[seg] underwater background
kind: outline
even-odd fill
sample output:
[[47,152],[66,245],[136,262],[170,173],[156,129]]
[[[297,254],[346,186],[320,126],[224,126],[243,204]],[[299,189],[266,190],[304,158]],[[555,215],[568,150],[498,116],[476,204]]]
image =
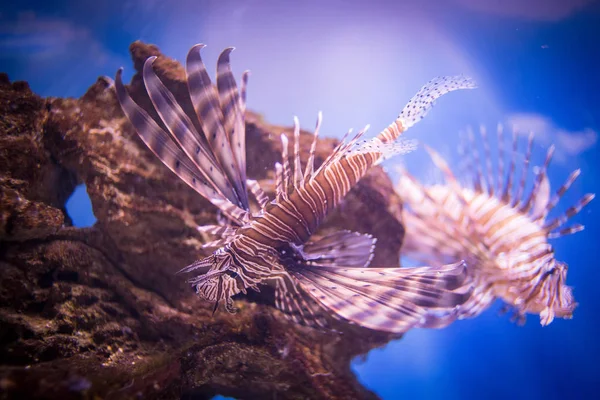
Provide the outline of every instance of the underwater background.
[[[373,134],[386,126],[416,89],[433,76],[463,73],[476,77],[480,89],[451,95],[408,135],[435,148],[457,165],[458,132],[466,126],[484,123],[491,128],[500,120],[535,132],[534,164],[540,165],[547,147],[553,143],[558,147],[549,174],[553,189],[562,184],[571,171],[581,167],[582,175],[559,204],[555,216],[588,192],[599,193],[600,69],[600,3],[586,0],[482,1],[472,0],[386,1],[212,1],[109,1],[104,2],[34,1],[5,4],[0,14],[0,70],[7,72],[12,80],[27,80],[33,91],[42,96],[81,96],[99,75],[113,76],[122,65],[127,82],[133,73],[128,51],[129,44],[138,39],[158,45],[162,52],[181,61],[192,44],[204,42],[209,66],[224,46],[235,46],[234,71],[238,77],[244,69],[251,69],[248,99],[249,109],[261,113],[270,123],[288,126],[296,114],[304,127],[311,127],[319,110],[324,111],[323,136],[340,136],[350,127],[359,128],[370,122]],[[583,232],[552,241],[558,259],[569,264],[568,282],[579,304],[572,320],[555,320],[549,327],[541,327],[536,316],[531,316],[522,328],[510,322],[508,316],[498,316],[499,304],[477,318],[457,322],[442,330],[412,330],[402,338],[352,363],[360,382],[385,399],[406,398],[460,399],[471,398],[595,398],[600,388],[600,350],[599,250],[600,222],[597,199],[573,220],[587,225]],[[437,179],[422,148],[415,152],[384,163],[395,180],[394,166],[400,162],[425,183]],[[95,220],[84,186],[79,187],[68,202],[68,211],[77,226],[91,226]]]

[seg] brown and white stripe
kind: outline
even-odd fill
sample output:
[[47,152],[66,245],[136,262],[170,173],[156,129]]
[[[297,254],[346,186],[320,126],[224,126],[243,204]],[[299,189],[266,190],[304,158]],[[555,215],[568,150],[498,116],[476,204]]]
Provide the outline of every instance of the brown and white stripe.
[[[467,176],[471,177],[470,183],[461,186],[443,158],[431,149],[427,149],[435,165],[446,177],[446,184],[426,186],[419,183],[407,172],[403,173],[397,188],[406,206],[403,217],[407,231],[403,252],[411,258],[434,265],[444,264],[453,260],[464,259],[469,267],[469,273],[475,281],[475,289],[472,298],[461,307],[459,314],[463,318],[476,316],[488,307],[498,297],[515,310],[514,318],[522,322],[526,313],[540,314],[542,326],[549,324],[555,317],[570,318],[576,305],[570,288],[565,284],[567,269],[566,264],[556,261],[549,239],[581,231],[584,226],[577,224],[563,229],[564,224],[595,197],[588,193],[564,214],[548,222],[547,216],[579,175],[579,169],[573,172],[552,198],[547,172],[554,150],[553,146],[549,148],[543,166],[534,174],[531,192],[525,195],[533,144],[533,134],[529,135],[525,151],[519,154],[517,132],[513,130],[512,148],[507,172],[505,168],[504,128],[498,124],[498,153],[497,172],[493,172],[490,148],[485,128],[481,128],[485,158],[486,175],[482,171],[474,135],[469,133],[469,151]],[[524,156],[519,179],[516,161],[520,154]]]
[[[293,161],[288,158],[288,138],[283,134],[282,162],[276,164],[277,195],[270,201],[256,181],[247,179],[246,168],[244,112],[246,108],[246,90],[248,73],[244,73],[239,93],[231,71],[229,57],[233,48],[225,49],[218,58],[216,88],[212,84],[199,53],[204,45],[195,45],[187,56],[188,87],[195,114],[186,114],[152,69],[153,57],[145,62],[143,74],[145,86],[160,120],[155,120],[131,99],[121,80],[121,70],[116,75],[116,90],[123,110],[149,148],[177,175],[221,210],[228,219],[221,224],[199,227],[201,231],[216,238],[205,245],[217,247],[212,255],[185,268],[179,272],[194,272],[198,275],[190,280],[201,298],[215,303],[224,302],[227,310],[233,312],[232,296],[250,289],[259,291],[262,284],[275,286],[275,304],[291,321],[326,329],[331,318],[347,321],[368,328],[392,332],[403,332],[413,327],[438,327],[446,325],[457,317],[456,307],[466,301],[469,295],[464,263],[460,262],[444,266],[407,269],[393,268],[366,268],[371,261],[376,240],[370,235],[341,231],[319,238],[313,236],[326,216],[371,167],[386,157],[412,150],[414,143],[397,141],[398,137],[426,114],[437,98],[450,91],[476,87],[470,79],[463,77],[439,78],[424,86],[408,104],[394,123],[373,139],[359,142],[366,128],[349,140],[343,140],[323,164],[315,171],[314,154],[322,117],[319,113],[307,165],[301,170],[299,141],[300,128],[298,118],[294,119]],[[249,209],[248,190],[261,208],[257,213]]]

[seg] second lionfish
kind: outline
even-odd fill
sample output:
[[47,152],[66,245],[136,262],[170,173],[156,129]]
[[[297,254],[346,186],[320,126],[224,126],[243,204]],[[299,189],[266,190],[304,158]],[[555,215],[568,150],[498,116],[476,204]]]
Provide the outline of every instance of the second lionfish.
[[420,184],[409,174],[404,172],[397,187],[406,207],[402,215],[407,231],[403,252],[410,258],[435,265],[458,259],[466,260],[469,272],[475,284],[472,297],[459,310],[460,318],[474,317],[489,307],[495,299],[500,298],[514,311],[513,318],[523,324],[526,313],[540,314],[541,325],[547,325],[556,317],[571,318],[576,305],[571,288],[566,285],[567,265],[555,259],[554,250],[547,240],[580,231],[584,228],[578,224],[568,227],[562,227],[595,197],[588,193],[576,204],[568,208],[564,214],[549,220],[549,214],[580,174],[580,170],[574,171],[552,198],[547,170],[554,152],[553,145],[548,149],[543,167],[534,169],[530,194],[525,193],[532,153],[533,134],[529,135],[528,144],[524,151],[519,151],[517,130],[513,130],[512,149],[506,155],[503,125],[498,125],[498,160],[493,163],[487,131],[481,126],[485,162],[481,162],[474,135],[470,128],[462,150],[465,166],[467,184],[461,184],[444,159],[432,149],[427,149],[435,165],[445,176],[446,183],[427,186]]
[[[314,156],[320,121],[319,116],[307,164],[302,171],[299,154],[299,122],[295,119],[293,162],[288,161],[288,139],[283,135],[282,163],[276,163],[276,199],[270,200],[256,182],[246,178],[245,129],[246,89],[248,73],[244,73],[239,92],[230,67],[229,56],[232,48],[225,49],[218,58],[216,87],[212,84],[200,55],[201,44],[189,50],[186,62],[187,87],[196,113],[187,113],[153,71],[153,57],[148,58],[143,67],[143,82],[158,118],[152,116],[133,101],[122,83],[120,69],[116,77],[116,90],[122,109],[148,147],[180,178],[219,209],[227,218],[221,225],[204,226],[199,229],[215,236],[216,240],[206,245],[216,249],[213,254],[185,268],[181,272],[195,272],[197,276],[189,280],[201,298],[216,303],[223,302],[228,311],[234,312],[232,296],[250,289],[259,291],[262,284],[275,286],[275,305],[289,318],[299,323],[319,328],[329,328],[330,317],[373,329],[391,332],[404,332],[413,327],[437,327],[453,321],[456,307],[469,297],[464,264],[460,262],[439,267],[401,268],[367,268],[372,258],[374,240],[370,235],[341,231],[311,242],[310,238],[328,214],[367,171],[387,156],[407,151],[408,144],[396,141],[400,134],[423,117],[437,98],[450,91],[475,87],[470,79],[463,77],[445,77],[432,80],[414,96],[395,121],[375,138],[358,143],[366,128],[349,140],[343,140],[326,160],[315,170]],[[255,198],[261,209],[254,212],[250,210],[249,193]]]

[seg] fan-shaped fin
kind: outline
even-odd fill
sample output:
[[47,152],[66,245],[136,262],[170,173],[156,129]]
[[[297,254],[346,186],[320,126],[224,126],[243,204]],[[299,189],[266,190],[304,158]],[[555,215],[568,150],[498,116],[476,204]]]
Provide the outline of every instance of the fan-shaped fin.
[[143,69],[143,76],[145,85],[149,96],[156,110],[163,122],[190,160],[192,160],[210,181],[214,182],[215,187],[231,201],[237,205],[237,197],[226,176],[219,165],[213,160],[211,150],[204,147],[197,139],[199,135],[188,117],[172,95],[156,75],[153,70],[152,65],[156,57],[151,57],[146,60]]
[[[219,98],[224,120],[224,129],[229,138],[229,142],[236,164],[240,180],[241,192],[246,195],[246,145],[244,116],[245,108],[245,88],[247,77],[247,73],[243,79],[244,100],[241,99],[231,69],[229,55],[235,49],[231,47],[224,50],[220,55],[217,64],[217,86],[219,94]],[[247,197],[244,201],[247,203]]]
[[204,175],[199,169],[176,144],[168,133],[164,131],[152,117],[132,100],[122,82],[122,68],[117,73],[115,83],[116,92],[123,111],[134,127],[142,140],[161,161],[187,184],[225,213],[232,219],[237,220],[247,212],[239,208],[219,192],[212,182],[207,181]]
[[312,265],[317,265],[325,267],[341,266],[352,267],[367,267],[370,263],[374,255],[375,245],[377,241],[372,235],[353,232],[346,230],[341,230],[309,242],[304,245],[303,250],[304,257],[307,262]]
[[292,282],[293,278],[284,274],[285,278],[276,280],[275,297],[275,305],[287,318],[295,323],[319,329],[328,329],[327,317],[322,307],[309,296],[297,287],[296,283]]
[[[233,155],[231,145],[228,134],[225,129],[225,118],[221,109],[218,94],[210,79],[200,55],[200,51],[205,45],[199,44],[192,47],[188,53],[186,61],[186,70],[189,93],[202,129],[211,148],[222,169],[226,174],[237,196],[240,206],[247,210],[248,208],[247,194],[245,190],[245,184],[242,180],[240,171]],[[232,119],[237,120],[237,116]]]
[[440,267],[402,268],[359,268],[303,266],[292,271],[293,275],[300,283],[304,290],[323,307],[339,317],[367,328],[401,334],[411,328],[435,325],[435,315],[449,323],[450,319],[443,316],[455,312],[456,307],[465,302],[469,297],[469,292],[465,285],[466,279],[465,266],[463,262]]

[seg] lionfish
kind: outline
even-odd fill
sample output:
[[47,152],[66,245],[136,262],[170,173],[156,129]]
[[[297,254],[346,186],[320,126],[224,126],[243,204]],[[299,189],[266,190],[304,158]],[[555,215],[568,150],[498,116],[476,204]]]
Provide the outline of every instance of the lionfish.
[[[513,319],[521,324],[525,322],[525,313],[539,314],[542,326],[548,325],[556,317],[571,318],[576,305],[571,288],[566,285],[567,265],[555,259],[554,250],[547,240],[582,231],[583,225],[564,226],[569,219],[577,214],[595,197],[588,193],[563,214],[553,219],[548,219],[548,215],[581,173],[579,169],[574,170],[552,198],[547,171],[554,152],[554,145],[548,149],[543,166],[534,168],[531,191],[527,195],[525,188],[527,183],[534,136],[530,134],[525,152],[520,152],[517,131],[513,129],[512,150],[505,155],[504,127],[499,123],[497,130],[498,146],[498,160],[493,164],[487,131],[483,125],[481,131],[485,162],[481,161],[472,129],[468,131],[467,147],[461,149],[468,184],[462,185],[441,156],[431,148],[427,150],[434,164],[443,174],[447,183],[425,186],[404,170],[397,188],[404,202],[403,220],[407,231],[403,251],[408,257],[435,265],[458,259],[465,260],[474,285],[473,296],[459,309],[459,318],[472,318],[487,309],[497,297],[505,303],[504,310],[513,309]],[[517,158],[523,160],[519,177]],[[469,157],[464,154],[468,147]]]
[[[230,67],[230,54],[233,48],[227,48],[220,54],[217,64],[216,87],[212,83],[200,55],[203,44],[190,48],[186,61],[187,86],[195,114],[187,113],[153,71],[154,57],[148,57],[143,67],[143,82],[159,119],[155,119],[131,99],[121,80],[122,68],[117,72],[115,86],[122,109],[145,143],[171,171],[220,210],[226,219],[218,225],[203,226],[198,229],[217,238],[205,246],[216,249],[212,254],[184,268],[179,272],[198,274],[190,280],[200,298],[214,303],[214,311],[222,301],[227,311],[235,312],[232,296],[252,290],[260,291],[260,286],[267,284],[275,288],[275,305],[289,320],[315,328],[331,329],[328,320],[332,318],[376,330],[401,333],[413,327],[435,327],[451,322],[453,311],[469,296],[464,263],[458,262],[439,267],[401,268],[366,268],[371,261],[375,240],[371,235],[341,231],[310,242],[311,237],[327,215],[368,170],[384,158],[411,148],[411,143],[395,142],[401,133],[423,118],[436,99],[448,92],[476,87],[470,79],[462,76],[439,78],[431,81],[414,96],[395,121],[375,138],[358,142],[368,126],[349,140],[347,135],[321,165],[315,169],[314,158],[321,117],[319,113],[307,164],[302,172],[299,154],[299,121],[295,118],[293,158],[291,164],[288,155],[288,139],[282,134],[282,163],[276,163],[276,196],[271,201],[256,181],[246,177],[245,128],[246,93],[249,71],[243,73],[239,92]],[[249,193],[261,209],[254,212],[250,210]]]

